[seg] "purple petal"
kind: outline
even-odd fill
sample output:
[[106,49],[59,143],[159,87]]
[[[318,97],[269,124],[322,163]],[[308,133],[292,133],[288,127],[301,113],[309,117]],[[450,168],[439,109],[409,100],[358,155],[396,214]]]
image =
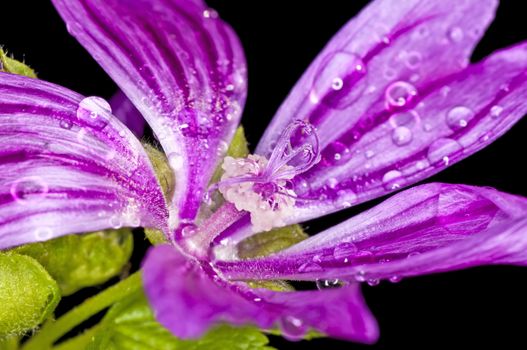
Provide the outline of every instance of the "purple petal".
[[365,305],[358,285],[352,285],[345,288],[321,291],[291,292],[275,292],[259,289],[251,289],[242,283],[231,283],[222,279],[206,264],[201,266],[183,256],[174,247],[166,245],[153,248],[149,251],[143,267],[143,275],[145,290],[158,320],[176,336],[182,338],[193,338],[201,336],[208,328],[219,322],[227,322],[237,325],[251,323],[267,329],[280,326],[284,334],[293,339],[301,338],[310,327],[334,337],[368,343],[374,342],[379,335],[375,320]]
[[109,101],[113,111],[113,114],[131,130],[137,138],[141,138],[143,136],[145,128],[145,121],[141,114],[135,107],[122,91],[118,91]]
[[409,276],[487,264],[527,264],[527,199],[499,192],[493,189],[459,185],[431,184],[413,188],[396,195],[377,206],[338,225],[314,236],[276,255],[256,260],[225,262],[216,262],[216,266],[230,279],[298,279],[339,278],[363,281],[367,278],[372,279]]
[[71,32],[115,81],[146,119],[166,152],[177,179],[175,195],[172,201],[179,211],[179,217],[184,221],[193,220],[196,215],[207,185],[220,158],[224,153],[239,121],[246,94],[246,77],[245,60],[241,46],[233,31],[219,19],[215,11],[206,7],[202,1],[178,0],[136,0],[130,1],[108,0],[52,0]]
[[493,17],[497,1],[492,0],[448,1],[411,1],[379,0],[373,2],[356,18],[348,23],[325,48],[300,80],[278,112],[257,148],[257,152],[268,156],[281,131],[292,119],[305,118],[317,127],[322,151],[322,161],[309,171],[296,178],[296,193],[308,199],[289,222],[299,222],[360,203],[417,182],[438,172],[484,147],[508,130],[527,110],[525,71],[527,67],[526,45],[521,45],[495,54],[481,63],[466,68],[471,52]]
[[70,233],[86,232],[123,226],[141,226],[165,229],[167,212],[162,193],[147,157],[140,143],[126,127],[111,115],[110,105],[102,99],[95,97],[85,98],[64,88],[38,80],[0,72],[0,214],[0,249],[31,242],[46,240]]

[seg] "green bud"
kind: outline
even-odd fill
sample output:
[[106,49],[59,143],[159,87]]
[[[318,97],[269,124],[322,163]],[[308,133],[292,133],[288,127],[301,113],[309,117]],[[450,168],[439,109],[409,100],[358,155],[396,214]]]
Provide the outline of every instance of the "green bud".
[[285,227],[273,229],[273,230],[256,234],[244,240],[238,244],[238,256],[243,259],[249,259],[267,256],[271,254],[285,249],[309,237],[302,229],[300,225],[291,225]]
[[4,71],[10,73],[16,74],[33,78],[37,78],[36,73],[29,66],[10,57],[0,48],[0,71]]
[[58,283],[63,295],[69,295],[85,287],[98,285],[121,273],[131,256],[133,248],[133,237],[130,229],[125,229],[101,231],[82,235],[68,235],[50,241],[30,244],[13,249],[16,253],[31,256],[43,265]]
[[0,298],[2,305],[0,309],[0,338],[6,338],[22,334],[37,327],[54,311],[60,299],[59,287],[46,270],[33,258],[12,253],[0,253]]

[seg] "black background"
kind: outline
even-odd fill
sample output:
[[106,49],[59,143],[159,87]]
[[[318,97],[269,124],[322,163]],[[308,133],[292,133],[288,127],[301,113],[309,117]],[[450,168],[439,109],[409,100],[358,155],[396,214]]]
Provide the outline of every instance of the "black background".
[[[493,266],[409,279],[396,284],[385,282],[375,287],[364,286],[364,291],[367,301],[380,323],[381,339],[376,345],[368,347],[339,341],[324,339],[309,342],[291,343],[275,337],[271,344],[281,349],[395,349],[413,347],[428,348],[432,346],[450,347],[463,345],[472,347],[489,346],[493,343],[504,349],[525,349],[527,341],[527,268]],[[249,95],[243,121],[250,141],[254,145],[287,93],[314,57],[333,34],[368,2],[327,0],[313,2],[276,0],[228,1],[212,0],[208,2],[235,28],[245,48],[250,74]],[[116,89],[114,84],[80,46],[67,33],[64,25],[48,1],[4,1],[0,4],[0,44],[19,58],[23,58],[37,70],[40,78],[64,85],[85,95],[111,96]],[[524,119],[505,136],[484,150],[428,180],[489,186],[505,191],[527,196],[525,161],[527,123]],[[478,60],[495,50],[527,38],[527,28],[521,1],[502,1],[496,20],[476,51],[473,60]],[[312,232],[367,208],[371,203],[309,224]]]

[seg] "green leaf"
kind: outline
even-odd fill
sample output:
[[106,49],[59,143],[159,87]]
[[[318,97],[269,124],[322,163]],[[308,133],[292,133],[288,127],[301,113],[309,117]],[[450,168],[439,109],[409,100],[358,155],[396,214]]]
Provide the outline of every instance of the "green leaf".
[[262,257],[272,254],[285,249],[309,237],[303,230],[300,225],[291,225],[284,227],[274,229],[270,231],[259,233],[249,237],[238,244],[238,256],[243,259],[248,259]]
[[0,253],[0,300],[2,304],[0,308],[0,338],[4,338],[17,335],[21,335],[27,331],[34,329],[46,319],[55,309],[60,299],[60,292],[57,284],[43,267],[34,259],[30,257],[7,252],[8,253]]
[[143,293],[139,292],[114,305],[109,311],[99,326],[99,330],[92,339],[86,350],[227,350],[273,350],[267,346],[268,342],[267,337],[253,327],[234,328],[226,325],[222,325],[213,329],[201,339],[192,341],[186,341],[177,339],[167,330],[156,321]]
[[4,71],[10,73],[16,74],[33,78],[37,78],[36,73],[29,66],[10,57],[0,48],[0,71]]
[[133,248],[133,237],[130,229],[124,229],[102,231],[81,235],[68,235],[50,241],[30,244],[13,249],[16,253],[29,256],[37,260],[50,274],[58,283],[63,295],[69,295],[85,287],[98,285],[119,274],[123,269],[130,259]]

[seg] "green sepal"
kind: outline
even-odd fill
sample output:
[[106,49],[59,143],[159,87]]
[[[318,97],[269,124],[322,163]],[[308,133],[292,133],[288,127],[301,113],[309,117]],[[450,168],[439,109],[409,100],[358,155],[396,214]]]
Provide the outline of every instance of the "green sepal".
[[34,243],[15,248],[13,251],[19,254],[30,256],[38,261],[58,283],[63,295],[70,295],[82,288],[101,284],[120,273],[128,262],[131,256],[133,248],[133,238],[131,230],[127,228],[116,230],[109,230],[80,235],[69,235],[45,242]]
[[154,319],[153,313],[142,291],[134,294],[115,304],[108,312],[101,323],[97,326],[98,332],[92,337],[92,341],[85,350],[223,350],[273,350],[267,346],[268,340],[266,336],[256,329],[252,327],[233,328],[223,324],[213,329],[201,339],[190,341],[177,339]]
[[[243,158],[248,156],[249,152],[248,143],[245,136],[244,130],[241,125],[236,131],[234,136],[228,149],[226,155],[235,158]],[[224,172],[220,164],[217,168],[212,178],[211,183],[217,183],[220,179]]]
[[0,299],[1,303],[0,312],[0,338],[7,338],[23,334],[28,331],[33,330],[53,313],[61,297],[60,291],[56,282],[39,262],[30,257],[9,252],[0,253]]
[[291,225],[280,228],[276,228],[270,231],[258,233],[240,242],[237,247],[238,251],[238,257],[244,259],[249,259],[263,257],[285,249],[310,237],[305,233],[300,225]]
[[0,71],[4,71],[10,73],[16,74],[33,78],[37,78],[37,76],[33,69],[32,70],[29,66],[10,57],[0,48]]

